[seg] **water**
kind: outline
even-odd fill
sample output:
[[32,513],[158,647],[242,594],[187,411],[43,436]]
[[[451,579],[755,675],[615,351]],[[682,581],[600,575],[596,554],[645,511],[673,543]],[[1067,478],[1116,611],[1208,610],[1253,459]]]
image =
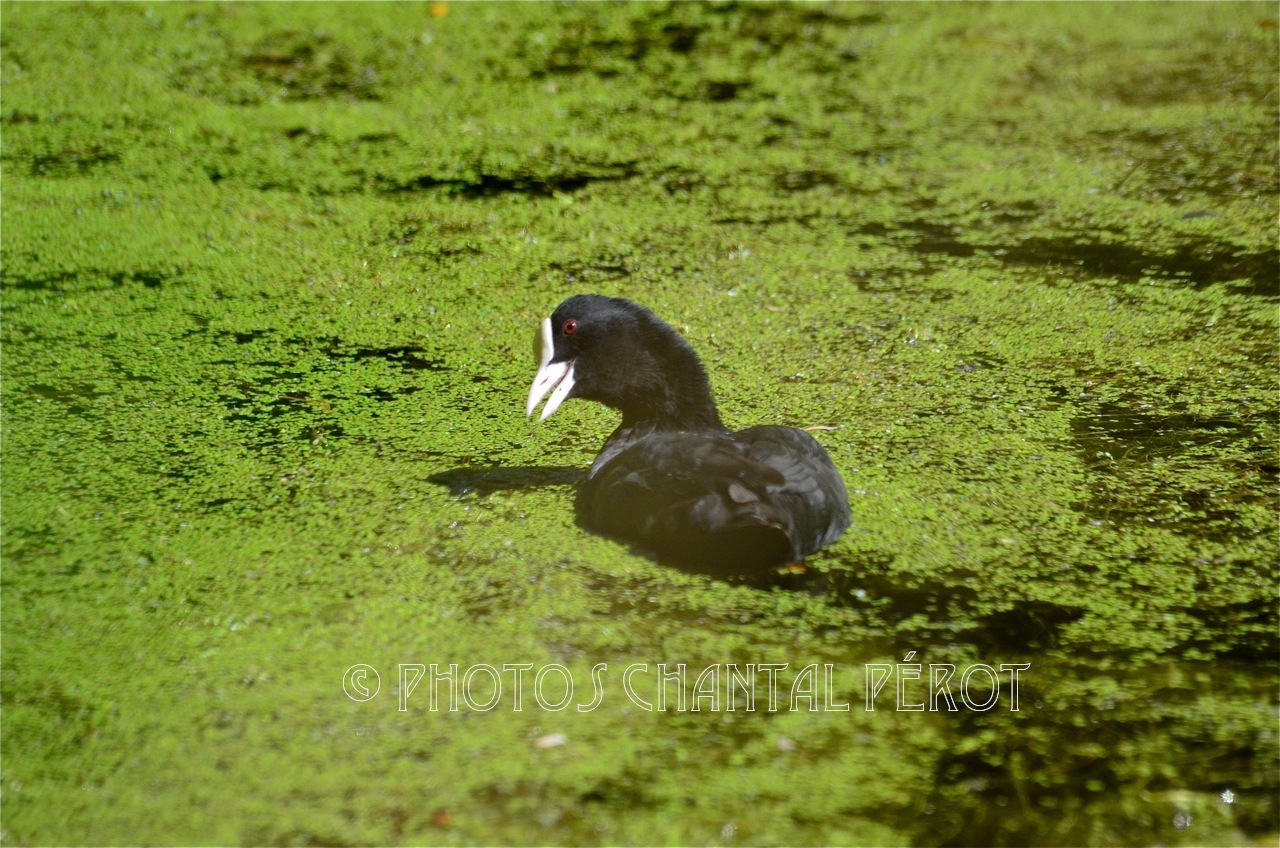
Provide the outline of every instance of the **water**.
[[[1277,344],[1275,17],[1264,5],[440,4],[14,5],[5,7],[3,245],[3,835],[12,843],[263,844],[1274,844],[1277,835]],[[573,402],[538,427],[523,418],[532,327],[577,290],[632,296],[675,324],[703,356],[728,423],[814,426],[850,485],[855,527],[806,566],[747,586],[681,574],[574,525],[573,489],[616,422],[607,410]],[[930,701],[932,672],[989,665],[1001,680],[992,709],[894,709]],[[757,710],[727,709],[727,669],[774,664],[776,711],[765,708],[768,673],[756,668]],[[683,662],[686,708],[649,713],[623,685],[648,702]],[[451,684],[481,704],[492,690],[487,664],[503,682],[493,709],[446,709]],[[397,707],[419,664],[448,674],[432,711],[428,676]],[[356,665],[377,673],[371,700],[343,682]],[[866,687],[875,665],[893,669],[869,712]],[[817,711],[801,699],[814,667]],[[529,665],[515,710],[517,664]]]

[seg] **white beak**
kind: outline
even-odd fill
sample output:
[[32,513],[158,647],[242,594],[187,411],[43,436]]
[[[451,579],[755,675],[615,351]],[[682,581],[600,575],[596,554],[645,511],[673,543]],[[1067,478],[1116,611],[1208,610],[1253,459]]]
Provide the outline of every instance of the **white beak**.
[[530,390],[526,408],[527,415],[531,415],[541,399],[554,389],[541,414],[539,420],[544,420],[556,411],[574,386],[574,364],[572,360],[564,362],[552,363],[554,348],[550,317],[542,322],[540,333],[540,365]]

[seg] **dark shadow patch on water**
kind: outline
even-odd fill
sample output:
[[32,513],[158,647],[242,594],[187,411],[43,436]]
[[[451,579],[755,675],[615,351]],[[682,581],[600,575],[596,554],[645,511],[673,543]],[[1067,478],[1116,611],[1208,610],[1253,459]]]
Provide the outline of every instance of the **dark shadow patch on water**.
[[206,472],[198,461],[198,456],[195,452],[174,448],[170,448],[165,451],[166,461],[157,468],[157,473],[162,477],[182,483],[186,483],[204,476]]
[[698,39],[705,28],[686,24],[666,24],[660,30],[667,49],[678,54],[686,54],[692,51],[697,44]]
[[500,491],[529,489],[559,486],[577,486],[585,477],[585,468],[569,466],[495,466],[487,468],[461,467],[433,474],[427,478],[428,482],[448,488],[453,495],[462,496],[474,494],[485,496]]
[[1002,370],[1006,364],[1004,359],[996,355],[984,352],[970,352],[962,357],[960,362],[955,366],[954,370],[961,373],[972,373],[983,370]]
[[1147,277],[1171,279],[1199,291],[1215,284],[1229,283],[1231,290],[1241,294],[1271,298],[1280,297],[1280,248],[1242,254],[1230,246],[1207,241],[1199,244],[1186,244],[1169,254],[1158,254],[1125,244],[1084,243],[1068,238],[1032,237],[1012,246],[970,244],[962,240],[955,227],[920,219],[889,224],[875,222],[861,225],[854,232],[860,235],[907,243],[910,248],[923,255],[968,258],[980,253],[991,256],[1006,265],[1076,271],[1089,276],[1114,278],[1126,282],[1135,282]]
[[[242,381],[236,386],[246,394],[241,397],[221,396],[225,405],[230,409],[237,410],[238,414],[229,416],[227,420],[241,420],[258,419],[265,415],[270,416],[300,409],[307,409],[326,413],[331,411],[333,397],[323,398],[312,397],[306,392],[283,393],[279,392],[263,391],[257,385]],[[243,410],[256,410],[257,414],[250,415]]]
[[[1010,711],[1011,674],[1001,672],[998,704],[988,713],[963,708],[944,714],[952,743],[936,763],[925,806],[932,814],[917,840],[939,845],[1236,844],[1242,835],[1264,843],[1278,825],[1273,742],[1254,728],[1262,722],[1241,718],[1242,708],[1273,712],[1271,687],[1255,665],[1168,662],[1148,667],[1108,671],[1076,665],[1045,667],[1034,662],[1019,675],[1019,712]],[[1060,679],[1090,695],[1066,710],[1052,695]],[[1144,803],[1135,808],[1123,791],[1138,780],[1143,787]]]
[[206,57],[179,65],[172,73],[171,84],[185,93],[204,96],[235,105],[255,104],[274,100],[307,101],[321,99],[382,100],[399,51],[388,45],[380,45],[381,49],[360,54],[325,32],[282,29],[267,34],[247,49],[233,46],[224,34],[223,55],[212,60]]
[[425,349],[415,346],[394,346],[382,348],[360,348],[350,349],[332,346],[326,349],[326,354],[335,358],[345,358],[355,362],[371,359],[379,359],[407,371],[429,371],[438,372],[448,370],[448,366],[441,360],[430,358]]
[[[139,283],[147,288],[157,288],[180,277],[180,272],[151,269],[132,271],[107,271],[96,269],[86,269],[72,272],[62,272],[40,276],[23,276],[0,271],[0,286],[22,290],[39,291],[54,291],[61,293],[69,283],[107,281],[113,287]],[[100,286],[85,286],[86,289],[100,288]]]
[[[1118,776],[1108,757],[1090,757],[1073,753],[1069,744],[1062,742],[1057,750],[1025,738],[1024,734],[1034,734],[1047,722],[1043,719],[1029,730],[1004,715],[992,717],[963,709],[945,713],[957,739],[985,741],[976,751],[973,744],[956,746],[937,760],[928,808],[935,813],[927,828],[927,841],[944,846],[1001,845],[1045,845],[1044,817],[1056,811],[1056,794],[1068,799],[1105,797],[1108,792],[1118,794],[1125,781]],[[1076,812],[1051,844],[1072,845],[1092,844],[1088,818]],[[1101,749],[1113,751],[1120,731],[1114,725],[1104,729],[1091,725],[1088,736]],[[1022,712],[1038,696],[1026,674],[1019,677],[1019,699]],[[997,709],[1007,709],[1012,689],[1008,674],[1003,674]],[[1076,738],[1081,731],[1058,718],[1062,740]],[[998,737],[989,729],[994,726],[1001,728]]]
[[396,389],[369,389],[359,393],[360,395],[380,402],[387,402],[422,391],[421,387],[403,387]]
[[[243,424],[251,428],[245,434],[245,442],[261,449],[290,442],[309,442],[315,446],[344,437],[345,432],[332,408],[342,397],[332,394],[314,396],[306,391],[285,387],[307,375],[303,371],[289,370],[283,362],[276,360],[261,360],[251,363],[227,359],[211,361],[210,365],[253,366],[270,370],[270,374],[259,379],[236,379],[232,385],[234,391],[219,392],[217,399],[230,412],[223,420],[231,424]],[[238,344],[249,344],[273,331],[250,331],[246,333],[219,331],[220,335],[239,337]]]
[[84,276],[83,272],[65,272],[36,276],[24,276],[11,273],[0,266],[0,284],[7,288],[36,291],[42,291],[51,290],[61,292],[64,284]]
[[1272,478],[1268,481],[1273,484],[1280,482],[1280,464],[1275,463],[1275,455],[1273,450],[1269,448],[1259,448],[1258,453],[1262,455],[1256,460],[1243,463],[1241,469],[1255,472],[1265,478]]
[[993,654],[1003,651],[1043,651],[1057,646],[1061,630],[1066,626],[1083,618],[1085,614],[1084,608],[1039,600],[1015,601],[1011,607],[979,616],[977,625],[968,636],[983,654]]
[[888,224],[874,222],[860,225],[854,230],[855,234],[888,240],[893,243],[901,243],[920,254],[965,258],[973,256],[979,249],[975,246],[961,241],[955,228],[949,225],[935,223],[922,218]]
[[776,562],[784,559],[789,544],[785,536],[772,527],[750,527],[728,533],[709,535],[703,539],[688,539],[680,546],[667,545],[660,550],[650,545],[611,535],[594,528],[579,507],[575,522],[584,532],[610,539],[626,546],[630,553],[688,574],[703,576],[734,585],[739,585],[762,590],[776,588],[817,591],[815,580],[802,568],[776,567],[759,563],[762,553],[765,560]]
[[[1102,403],[1090,412],[1073,419],[1073,442],[1086,468],[1095,476],[1094,496],[1079,508],[1096,524],[1157,524],[1178,532],[1209,538],[1237,538],[1242,508],[1261,504],[1276,505],[1275,477],[1266,470],[1274,466],[1274,449],[1260,441],[1257,427],[1249,421],[1185,413],[1159,414],[1132,409],[1119,403]],[[1273,409],[1259,414],[1275,415]]]
[[102,705],[93,703],[91,698],[82,698],[75,690],[75,685],[71,683],[70,692],[57,677],[49,676],[39,677],[33,676],[25,679],[31,682],[26,686],[7,685],[0,697],[0,701],[6,708],[13,707],[34,708],[40,711],[44,726],[59,728],[59,743],[78,749],[89,744],[99,731]]
[[841,180],[832,172],[819,169],[804,169],[806,170],[790,171],[779,174],[774,178],[774,184],[778,189],[789,192],[803,192],[822,186],[829,187],[841,185]]
[[41,116],[37,114],[14,109],[4,114],[0,121],[3,125],[16,125],[34,123],[39,123],[43,120]]
[[1177,280],[1198,291],[1216,283],[1232,283],[1231,289],[1237,293],[1271,298],[1280,296],[1280,250],[1271,249],[1253,253],[1236,253],[1223,246],[1210,243],[1182,246],[1172,254],[1158,255],[1124,244],[1081,243],[1073,240],[1036,237],[1024,241],[1015,247],[994,253],[1005,265],[1040,266],[1076,269],[1092,275],[1134,282],[1144,277],[1162,277]]
[[[1274,597],[1266,597],[1237,602],[1208,605],[1198,604],[1187,608],[1187,612],[1203,624],[1209,634],[1230,634],[1229,640],[1215,641],[1205,639],[1193,641],[1193,645],[1209,651],[1224,660],[1229,659],[1258,662],[1273,661],[1280,653],[1280,634],[1277,630],[1277,613]],[[1225,569],[1227,565],[1223,564],[1219,568]]]
[[1256,75],[1250,73],[1233,51],[1223,50],[1221,45],[1210,47],[1206,45],[1202,54],[1197,57],[1176,62],[1125,62],[1103,77],[1105,82],[1093,86],[1098,97],[1135,107],[1154,107],[1190,103],[1222,103],[1227,96],[1257,102],[1273,95],[1274,88],[1258,85]]
[[235,383],[237,389],[250,395],[273,396],[280,394],[275,388],[276,381],[301,379],[304,375],[301,371],[291,370],[287,364],[278,360],[261,360],[249,361],[233,359],[209,360],[208,365],[251,367],[264,369],[270,372],[270,376],[253,381],[239,380]]
[[[330,358],[355,362],[370,360],[382,360],[408,371],[445,371],[448,367],[440,360],[429,357],[427,349],[413,345],[396,345],[384,347],[355,347],[337,337],[307,338],[293,336],[282,339],[282,343],[290,347],[315,350]],[[251,330],[214,330],[211,334],[233,340],[237,345],[246,345],[277,334],[276,329],[255,329]],[[278,361],[264,361],[257,364],[278,368],[282,363]],[[208,332],[203,326],[198,332]]]
[[59,563],[54,559],[62,553],[66,543],[65,534],[56,532],[50,524],[46,523],[39,526],[17,527],[5,527],[5,556],[19,563],[28,563],[40,561],[42,566],[41,574],[47,576],[74,576],[80,573],[84,566],[84,561],[79,559],[68,563]]
[[472,199],[493,197],[508,194],[520,194],[538,197],[548,197],[571,194],[595,183],[624,181],[632,178],[639,172],[634,163],[621,163],[616,165],[553,175],[547,174],[519,173],[511,175],[483,173],[469,177],[443,177],[427,174],[398,179],[383,177],[377,181],[377,189],[385,193],[398,193],[430,191]]
[[282,131],[281,135],[287,139],[292,140],[297,140],[307,144],[313,144],[317,142],[328,138],[327,134],[306,126],[293,126]]
[[55,152],[36,156],[31,161],[29,172],[32,176],[43,177],[60,177],[85,175],[96,169],[119,162],[120,158],[118,153],[93,145],[83,149],[66,148]]
[[552,262],[547,267],[551,271],[563,274],[566,282],[590,282],[613,281],[630,276],[632,271],[625,263],[625,259],[621,257],[613,257],[608,259],[590,263],[570,263]]
[[1030,200],[1023,200],[998,206],[995,210],[994,219],[997,223],[1008,224],[1020,224],[1039,216],[1044,211],[1042,206],[1038,203]]
[[[722,569],[700,568],[664,560],[652,551],[620,539],[611,539],[627,548],[632,555],[649,560],[659,567],[736,586],[763,591],[794,591],[819,596],[825,592],[827,584],[824,573],[801,566],[791,565],[769,569],[756,573],[744,574]],[[670,619],[686,616],[692,625],[705,626],[706,610],[673,609],[666,589],[662,588],[661,578],[596,574],[590,586],[591,590],[603,594],[609,606],[609,615],[620,616],[637,612],[660,615]],[[735,612],[729,615],[736,624],[749,624],[753,619],[753,615]],[[610,538],[587,528],[582,528],[584,533]]]
[[750,83],[725,80],[707,80],[702,83],[699,92],[699,99],[711,102],[724,102],[736,99],[740,92],[750,89]]
[[908,627],[914,645],[963,642],[976,646],[983,653],[1042,651],[1058,646],[1062,628],[1085,617],[1084,607],[1032,599],[988,599],[975,587],[956,574],[947,579],[906,575],[894,570],[895,555],[887,552],[864,552],[855,556],[841,555],[835,565],[815,574],[817,579],[795,586],[826,596],[832,605],[863,611],[890,629]]
[[[637,767],[629,766],[596,780],[579,795],[579,801],[584,804],[602,804],[613,810],[655,809],[661,806],[663,802],[661,796],[654,794],[654,776]],[[537,792],[543,792],[540,787]]]
[[273,331],[265,330],[250,330],[248,331],[217,331],[214,335],[231,338],[238,345],[242,345],[249,344],[262,338],[270,334]]
[[761,58],[776,56],[786,49],[802,47],[801,55],[811,69],[835,74],[859,59],[859,52],[845,42],[847,35],[857,29],[883,22],[884,16],[881,12],[868,10],[864,7],[840,4],[828,6],[815,4],[727,3],[725,9],[713,8],[722,13],[730,12],[742,16],[734,34],[738,40],[753,39]]
[[809,228],[813,220],[822,217],[817,213],[803,213],[799,214],[770,215],[768,214],[725,216],[712,219],[715,224],[743,224],[755,227],[765,227],[777,225],[796,224]]
[[263,84],[283,94],[283,100],[308,100],[343,95],[362,100],[380,100],[378,69],[371,63],[361,62],[344,46],[326,34],[281,31],[267,35],[239,59],[239,64]]
[[749,64],[768,61],[788,49],[796,50],[806,63],[818,69],[846,67],[858,58],[855,50],[842,45],[851,29],[881,22],[880,12],[854,14],[803,4],[749,4],[727,3],[714,6],[679,5],[672,7],[654,4],[646,8],[649,13],[630,22],[629,33],[603,29],[592,17],[565,11],[553,23],[554,31],[525,39],[515,49],[515,57],[532,79],[589,73],[606,80],[626,74],[640,74],[655,81],[655,94],[686,100],[721,102],[735,99],[750,85],[742,80],[706,79],[682,89],[679,81],[706,66],[697,59],[723,51],[731,44],[749,43],[752,47],[745,61]]
[[578,74],[588,72],[605,79],[616,77],[643,64],[651,55],[667,53],[674,54],[671,58],[686,57],[704,43],[708,25],[698,20],[671,21],[672,10],[653,6],[654,12],[646,18],[631,22],[631,32],[623,36],[607,34],[589,17],[561,20],[556,40],[546,47],[527,42],[517,48],[517,56],[528,63],[530,76],[535,79]]
[[[450,370],[443,360],[433,358],[427,349],[413,345],[396,345],[384,347],[355,347],[337,337],[307,338],[292,336],[279,341],[285,346],[318,352],[331,359],[359,363],[369,360],[381,360],[408,372],[440,372]],[[208,330],[209,319],[196,317],[197,328],[189,331],[186,335],[210,335],[231,340],[237,345],[247,346],[276,335],[278,331],[274,329],[228,330]],[[208,363],[214,365],[254,365],[272,370],[277,379],[304,377],[302,371],[281,371],[287,364],[279,360],[260,360],[252,363],[231,359],[218,359]]]
[[106,394],[98,391],[84,384],[72,385],[60,388],[43,384],[33,384],[27,388],[29,392],[39,397],[65,402],[70,402],[81,399],[91,400]]
[[[1259,133],[1257,142],[1246,157],[1241,149],[1237,155],[1225,155],[1218,134],[1189,133],[1185,130],[1144,128],[1092,130],[1088,137],[1100,140],[1116,158],[1132,161],[1129,169],[1120,174],[1110,188],[1111,192],[1145,201],[1155,199],[1172,207],[1179,207],[1197,202],[1212,205],[1245,195],[1274,192],[1275,176],[1265,134]],[[1184,221],[1217,216],[1218,212],[1195,207],[1180,216]]]
[[916,234],[913,249],[920,253],[929,254],[939,254],[952,257],[963,258],[973,257],[978,249],[974,246],[960,240],[954,227],[947,225],[934,224],[923,220],[915,220],[906,225]]
[[1091,413],[1076,418],[1073,423],[1073,437],[1085,463],[1092,470],[1110,470],[1116,460],[1139,463],[1176,456],[1191,447],[1199,447],[1226,439],[1232,439],[1255,435],[1253,427],[1230,419],[1186,414],[1161,415],[1136,411],[1122,404],[1102,403]]
[[728,2],[720,6],[711,7],[713,11],[740,10],[753,20],[754,29],[748,29],[763,38],[777,39],[780,43],[800,34],[779,29],[779,25],[789,23],[795,25],[831,25],[839,27],[864,27],[882,22],[885,16],[882,12],[869,10],[865,7],[840,4],[773,4]]
[[61,387],[52,386],[44,384],[32,384],[27,389],[28,394],[36,398],[51,400],[62,404],[71,415],[84,416],[90,414],[90,407],[94,400],[107,394],[96,390],[85,384],[71,384]]
[[229,171],[222,168],[216,165],[211,164],[207,164],[202,167],[206,176],[212,184],[216,185],[229,176]]
[[939,269],[941,265],[928,261],[912,263],[916,267],[871,269],[865,268],[849,269],[846,273],[847,278],[860,293],[887,297],[912,297],[931,302],[942,302],[955,298],[955,292],[946,288],[922,285],[922,278],[927,277]]
[[150,271],[138,271],[117,273],[108,275],[108,279],[118,285],[129,283],[141,283],[148,288],[156,288],[173,278],[174,274]]
[[657,183],[670,195],[676,195],[689,194],[707,185],[707,181],[705,175],[695,170],[672,167],[666,169],[655,176]]
[[401,135],[393,132],[372,132],[360,134],[356,138],[356,142],[371,144],[383,144],[394,141],[402,141]]

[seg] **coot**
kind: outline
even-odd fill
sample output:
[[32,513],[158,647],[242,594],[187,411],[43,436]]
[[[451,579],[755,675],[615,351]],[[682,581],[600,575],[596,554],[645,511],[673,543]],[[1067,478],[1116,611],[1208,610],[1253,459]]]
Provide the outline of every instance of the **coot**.
[[667,561],[721,574],[757,574],[775,565],[794,562],[838,539],[851,522],[847,490],[825,450],[806,431],[780,426],[757,426],[733,433],[721,423],[704,368],[689,343],[651,311],[629,300],[598,295],[577,295],[566,299],[540,327],[534,343],[541,362],[528,396],[528,415],[550,393],[539,420],[546,420],[568,397],[595,400],[622,412],[622,421],[593,463],[577,497],[577,518],[585,528],[633,543]]

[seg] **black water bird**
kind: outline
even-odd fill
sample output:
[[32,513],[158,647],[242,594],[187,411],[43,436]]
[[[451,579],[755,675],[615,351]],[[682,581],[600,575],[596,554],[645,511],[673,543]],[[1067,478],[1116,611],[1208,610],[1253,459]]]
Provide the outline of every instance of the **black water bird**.
[[689,343],[651,311],[627,299],[578,294],[565,300],[540,326],[534,345],[541,362],[527,398],[528,415],[550,394],[539,420],[545,420],[568,398],[592,399],[622,412],[622,421],[591,465],[576,502],[578,520],[585,528],[627,541],[666,560],[702,571],[730,575],[752,575],[776,565],[797,561],[838,539],[851,521],[846,487],[825,450],[806,431],[782,426],[756,426],[734,433],[721,423],[704,368]]

